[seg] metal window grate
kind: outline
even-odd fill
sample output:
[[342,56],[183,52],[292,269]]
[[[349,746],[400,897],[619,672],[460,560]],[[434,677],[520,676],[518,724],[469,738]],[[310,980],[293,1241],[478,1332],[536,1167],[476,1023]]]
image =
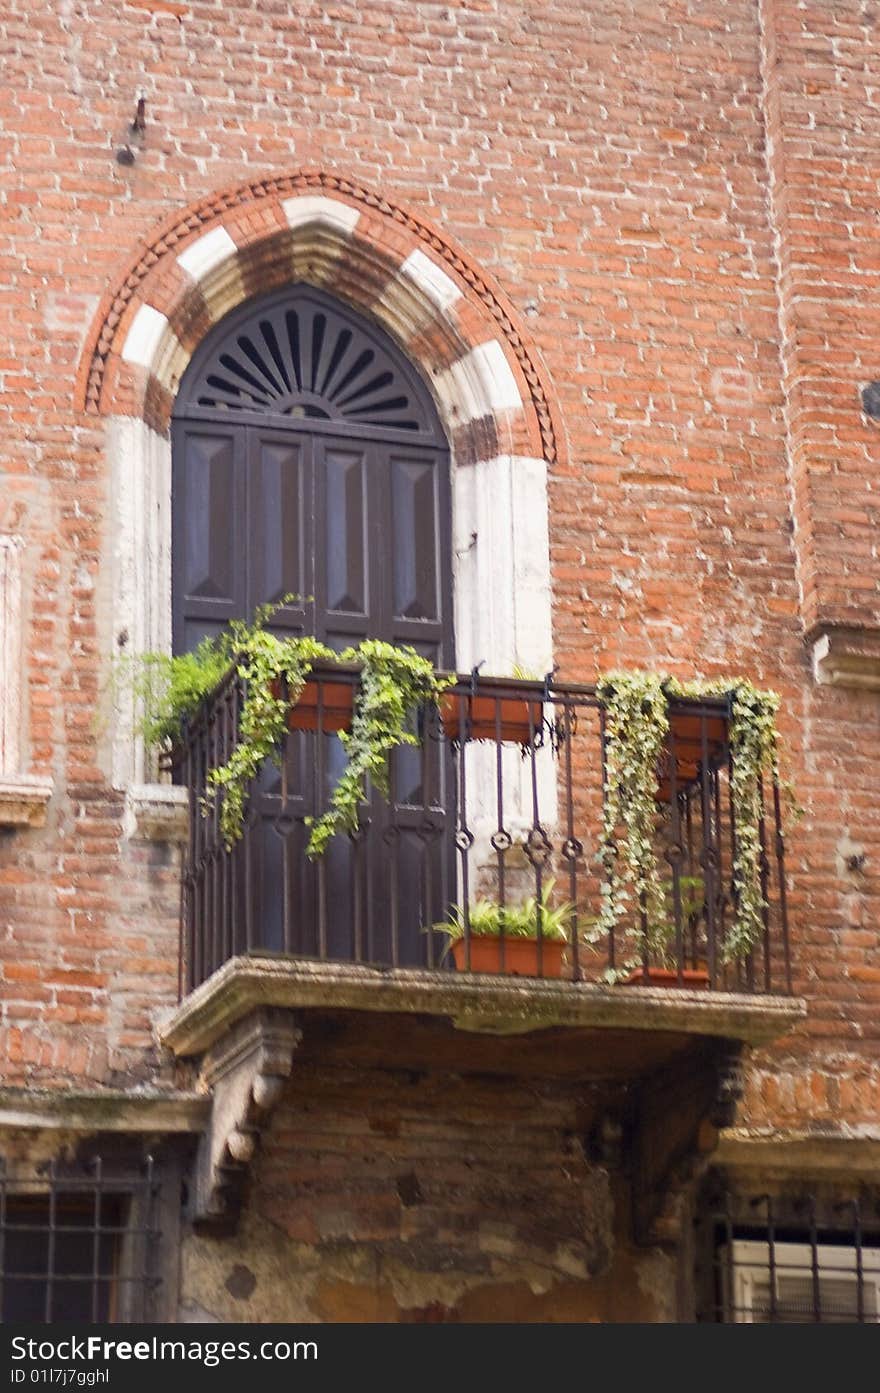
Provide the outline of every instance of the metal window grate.
[[43,1173],[27,1176],[9,1173],[0,1162],[0,1309],[3,1324],[34,1322],[126,1322],[148,1319],[160,1280],[157,1274],[159,1173],[150,1156],[136,1169],[107,1164],[100,1156],[72,1164],[50,1162]]
[[827,1193],[737,1195],[729,1191],[711,1194],[700,1217],[697,1273],[698,1321],[732,1323],[880,1323],[880,1202],[868,1193],[842,1199]]

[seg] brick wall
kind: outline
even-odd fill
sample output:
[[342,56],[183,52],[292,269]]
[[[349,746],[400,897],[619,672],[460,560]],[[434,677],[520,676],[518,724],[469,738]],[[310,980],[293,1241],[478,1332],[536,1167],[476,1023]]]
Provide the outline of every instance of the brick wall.
[[[0,23],[5,79],[0,96],[0,311],[4,345],[0,359],[0,528],[25,537],[23,588],[27,633],[24,753],[29,768],[56,778],[47,828],[3,836],[0,849],[3,1016],[9,1080],[138,1080],[154,1070],[149,1017],[176,997],[177,855],[124,837],[122,795],[110,786],[108,659],[114,644],[108,577],[113,541],[103,422],[74,408],[74,386],[96,305],[161,223],[215,190],[310,165],[349,176],[415,209],[495,279],[530,333],[557,396],[566,449],[550,480],[555,652],[563,677],[588,680],[612,664],[661,664],[684,676],[741,672],[781,690],[790,772],[807,814],[790,838],[797,987],[810,998],[810,1019],[765,1067],[857,1078],[877,1068],[880,965],[876,922],[878,702],[875,695],[814,686],[802,629],[819,610],[864,622],[871,597],[870,466],[878,426],[859,415],[858,386],[873,375],[868,337],[877,214],[865,185],[872,144],[867,102],[879,51],[868,5],[798,8],[769,0],[653,5],[644,1],[436,4],[138,3],[56,0],[36,15],[30,0],[7,0]],[[146,96],[147,140],[131,165],[115,160],[141,91]],[[871,1118],[873,1104],[856,1091],[850,1115]],[[846,848],[864,851],[864,870],[849,870]],[[830,245],[844,209],[845,239]],[[790,474],[799,525],[792,533]]]
[[880,138],[880,115],[873,95],[880,73],[876,11],[858,0],[834,6],[761,0],[766,46],[764,64],[768,126],[771,218],[777,238],[787,440],[805,624],[810,632],[825,624],[877,626],[880,616],[880,573],[876,542],[880,518],[873,479],[880,440],[880,424],[862,411],[861,390],[880,375],[875,306],[880,281],[880,265],[873,153]]

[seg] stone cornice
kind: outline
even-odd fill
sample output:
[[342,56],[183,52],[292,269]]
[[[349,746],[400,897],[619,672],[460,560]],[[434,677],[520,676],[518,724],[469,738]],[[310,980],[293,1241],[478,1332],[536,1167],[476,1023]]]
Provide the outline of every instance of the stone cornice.
[[0,778],[0,827],[6,828],[27,827],[42,827],[45,823],[48,804],[53,791],[53,779],[27,775]]
[[842,1124],[837,1130],[796,1129],[756,1130],[745,1128],[734,1128],[722,1134],[712,1163],[739,1171],[784,1177],[789,1174],[799,1177],[812,1176],[818,1178],[837,1175],[850,1179],[880,1180],[880,1127],[848,1127]]
[[45,1131],[52,1130],[81,1133],[112,1132],[199,1133],[204,1127],[212,1105],[209,1096],[191,1092],[147,1092],[137,1093],[121,1090],[70,1091],[3,1088],[0,1092],[0,1131],[16,1129]]

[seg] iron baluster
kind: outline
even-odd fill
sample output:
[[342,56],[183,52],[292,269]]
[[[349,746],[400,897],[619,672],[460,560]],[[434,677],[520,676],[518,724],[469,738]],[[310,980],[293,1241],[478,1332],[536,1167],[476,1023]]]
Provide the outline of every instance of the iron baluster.
[[101,1158],[97,1157],[94,1162],[95,1180],[95,1189],[93,1207],[92,1267],[91,1316],[93,1324],[98,1322],[99,1316],[99,1305],[98,1301],[99,1289],[100,1265],[101,1210],[102,1190],[102,1165]]
[[768,1243],[770,1319],[775,1320],[777,1313],[776,1243],[773,1205],[771,1197],[766,1195],[766,1204]]
[[51,1322],[53,1313],[55,1255],[56,1248],[57,1206],[56,1177],[56,1163],[54,1159],[50,1162],[49,1171],[49,1217],[47,1247],[46,1293],[45,1297],[44,1314],[46,1323]]
[[700,767],[699,772],[701,835],[702,844],[700,862],[702,868],[706,917],[709,982],[710,988],[715,988],[717,977],[718,944],[716,934],[716,879],[715,875],[716,857],[712,839],[711,816],[711,800],[707,719],[704,711],[699,715],[700,729]]
[[813,1321],[817,1323],[821,1320],[821,1291],[818,1249],[818,1236],[815,1199],[811,1194],[808,1201],[809,1221],[809,1238],[811,1258],[811,1267],[813,1311]]
[[727,1191],[725,1195],[723,1220],[725,1233],[724,1249],[726,1268],[727,1299],[734,1322],[738,1320],[739,1308],[736,1303],[736,1273],[734,1255],[734,1228],[731,1196]]
[[575,835],[572,754],[573,731],[571,703],[567,697],[563,697],[562,705],[563,715],[563,740],[565,751],[565,792],[566,836],[559,853],[568,866],[569,876],[568,899],[573,908],[570,923],[570,937],[572,956],[572,980],[580,981],[580,946],[579,941],[580,929],[578,911],[578,859],[583,853],[583,844]]
[[425,930],[425,955],[427,968],[434,968],[434,933],[430,926],[433,920],[432,833],[433,829],[430,810],[431,778],[431,751],[434,745],[427,737],[423,714],[422,737],[419,748],[420,774],[422,800],[421,821],[418,835],[422,848],[420,863],[420,920]]
[[[458,754],[458,802],[459,824],[455,840],[460,857],[460,870],[462,894],[461,912],[463,927],[464,970],[471,972],[471,929],[469,896],[469,854],[474,838],[467,824],[467,798],[466,743],[464,738],[460,738]],[[459,735],[464,736],[465,706],[464,694],[459,693]],[[472,681],[476,682],[476,670],[472,676]]]
[[681,834],[678,789],[678,755],[674,722],[670,720],[669,735],[669,801],[672,823],[672,840],[667,852],[672,878],[673,917],[675,940],[675,958],[679,986],[683,985],[684,947],[682,898],[681,893]]
[[[602,794],[602,815],[604,828],[604,818],[609,798],[607,748],[607,721],[604,707],[600,706],[599,715]],[[609,917],[608,942],[607,948],[609,969],[614,970],[616,964],[614,915]],[[607,882],[612,870],[611,861],[615,854],[614,848],[608,845],[603,832],[603,843],[602,847],[604,868]]]

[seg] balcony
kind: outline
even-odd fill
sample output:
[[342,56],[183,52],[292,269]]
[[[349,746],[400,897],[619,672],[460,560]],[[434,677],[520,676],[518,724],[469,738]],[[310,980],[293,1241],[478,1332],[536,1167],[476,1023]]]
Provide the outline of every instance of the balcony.
[[[801,1020],[805,1004],[792,996],[781,795],[774,781],[757,785],[750,833],[758,909],[747,951],[735,953],[743,873],[736,871],[742,820],[734,815],[735,751],[731,697],[671,700],[662,748],[649,777],[648,821],[657,876],[652,902],[633,885],[609,914],[607,888],[625,837],[628,808],[617,798],[611,818],[607,707],[592,686],[459,677],[439,705],[412,712],[413,744],[399,747],[390,760],[387,796],[368,789],[353,830],[331,838],[321,856],[309,856],[310,829],[326,809],[346,757],[338,734],[350,721],[359,673],[317,666],[289,717],[277,766],[268,760],[248,789],[241,837],[228,843],[208,790],[209,771],[225,764],[239,737],[245,691],[238,676],[230,675],[186,728],[176,775],[190,790],[190,834],[183,879],[179,1006],[161,1026],[160,1039],[176,1056],[199,1061],[202,1080],[215,1096],[201,1154],[195,1211],[203,1222],[234,1222],[255,1140],[295,1065],[436,1071],[565,1081],[594,1099],[597,1157],[615,1152],[615,1137],[631,1137],[633,1220],[639,1235],[660,1234],[679,1180],[714,1128],[731,1123],[741,1087],[739,1061],[743,1046],[767,1043]],[[484,939],[487,916],[496,932]]]
[[[733,957],[730,950],[738,909],[730,697],[670,701],[669,730],[656,771],[654,845],[663,898],[659,924],[632,893],[626,910],[603,920],[603,883],[608,878],[608,830],[603,812],[608,794],[606,714],[594,687],[460,676],[439,707],[413,714],[417,746],[398,748],[391,760],[389,797],[374,793],[363,802],[356,830],[333,838],[323,856],[308,856],[309,826],[325,809],[344,756],[336,733],[349,721],[358,672],[318,667],[291,716],[278,767],[267,766],[248,790],[243,836],[231,846],[224,841],[216,808],[205,802],[209,770],[225,762],[237,741],[244,695],[241,679],[232,674],[187,728],[177,774],[190,790],[190,836],[184,876],[181,989],[191,993],[233,958],[259,956],[385,970],[424,970],[450,986],[488,974],[572,983],[618,982],[618,989],[640,985],[754,995],[790,994],[791,968],[780,791],[775,781],[759,790],[758,843],[761,924],[748,952]],[[487,915],[494,918],[494,944],[482,938]]]

